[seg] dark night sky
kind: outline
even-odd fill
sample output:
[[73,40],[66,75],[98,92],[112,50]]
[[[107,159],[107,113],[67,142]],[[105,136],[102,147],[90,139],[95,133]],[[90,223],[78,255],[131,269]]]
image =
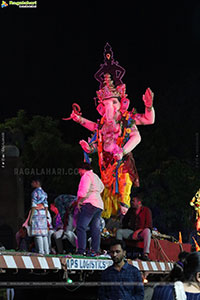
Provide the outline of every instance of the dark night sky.
[[[1,111],[0,122],[5,118],[15,116],[18,109],[24,109],[31,115],[35,114],[48,115],[60,120],[63,116],[70,116],[72,102],[79,103],[85,117],[94,120],[98,118],[93,99],[98,89],[98,84],[93,76],[103,61],[103,49],[106,42],[110,43],[113,49],[114,58],[127,70],[123,80],[127,85],[127,90],[131,103],[131,107],[135,106],[138,110],[143,109],[142,95],[147,87],[151,87],[155,94],[155,107],[159,121],[159,114],[162,118],[168,114],[166,101],[169,101],[171,114],[174,110],[177,114],[177,107],[189,104],[181,102],[181,94],[173,99],[167,99],[168,90],[179,89],[185,94],[187,89],[191,90],[188,100],[191,104],[194,98],[195,111],[198,111],[198,91],[200,59],[200,2],[193,0],[183,1],[158,1],[158,5],[155,1],[123,1],[119,4],[115,1],[75,1],[71,3],[67,1],[61,1],[57,4],[48,2],[38,3],[37,9],[20,9],[16,7],[0,8],[1,36],[1,79],[0,83]],[[63,125],[64,129],[73,128],[71,121]],[[195,88],[191,87],[193,77]],[[176,108],[173,110],[172,105]]]

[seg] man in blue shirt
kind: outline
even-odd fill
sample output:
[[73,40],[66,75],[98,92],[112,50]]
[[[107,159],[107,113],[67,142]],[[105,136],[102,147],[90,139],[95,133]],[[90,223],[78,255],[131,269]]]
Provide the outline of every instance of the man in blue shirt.
[[114,264],[102,272],[101,283],[102,284],[99,289],[99,300],[144,300],[144,287],[142,282],[142,278],[140,272],[137,268],[125,261],[125,256],[126,254],[124,241],[114,240],[110,247],[110,254]]

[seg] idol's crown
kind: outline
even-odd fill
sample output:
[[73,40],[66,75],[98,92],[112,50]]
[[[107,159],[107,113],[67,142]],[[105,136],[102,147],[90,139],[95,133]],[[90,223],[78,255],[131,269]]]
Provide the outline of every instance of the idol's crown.
[[112,80],[111,79],[111,75],[107,73],[104,76],[103,88],[96,92],[97,94],[97,96],[100,102],[107,99],[112,98],[116,98],[121,97],[119,98],[124,98],[128,95],[125,94],[126,90],[126,88],[125,84],[120,85],[115,88],[115,87]]

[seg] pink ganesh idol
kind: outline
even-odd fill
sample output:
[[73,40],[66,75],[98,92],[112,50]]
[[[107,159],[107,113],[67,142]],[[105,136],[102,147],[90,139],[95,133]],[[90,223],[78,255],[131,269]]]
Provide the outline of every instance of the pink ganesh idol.
[[73,109],[70,117],[76,122],[93,132],[93,136],[87,142],[83,140],[79,142],[84,151],[89,154],[97,151],[98,153],[101,178],[104,184],[105,188],[103,193],[104,209],[102,217],[108,218],[112,215],[117,215],[118,213],[125,214],[130,206],[130,194],[132,185],[139,186],[139,180],[132,152],[136,146],[140,143],[141,138],[136,125],[144,125],[153,124],[155,120],[155,114],[153,106],[153,99],[154,95],[149,87],[143,96],[145,108],[145,114],[138,114],[134,109],[128,111],[130,101],[127,97],[125,84],[123,84],[121,80],[124,73],[123,69],[113,58],[113,52],[108,42],[105,47],[105,62],[101,67],[99,71],[95,74],[95,78],[100,82],[100,88],[97,92],[98,103],[97,110],[102,118],[96,122],[84,118]]

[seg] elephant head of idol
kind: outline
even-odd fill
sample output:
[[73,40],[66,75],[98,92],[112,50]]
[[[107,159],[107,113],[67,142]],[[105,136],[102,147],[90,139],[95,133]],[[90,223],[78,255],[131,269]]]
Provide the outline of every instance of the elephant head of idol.
[[99,103],[97,107],[97,110],[101,116],[104,116],[107,122],[111,122],[116,118],[119,113],[123,113],[128,110],[129,104],[130,104],[130,100],[126,98],[127,96],[125,92],[126,92],[126,88],[125,84],[120,85],[115,88],[111,79],[111,78],[110,74],[105,74],[104,77],[104,84],[103,88],[96,92],[99,100]]

